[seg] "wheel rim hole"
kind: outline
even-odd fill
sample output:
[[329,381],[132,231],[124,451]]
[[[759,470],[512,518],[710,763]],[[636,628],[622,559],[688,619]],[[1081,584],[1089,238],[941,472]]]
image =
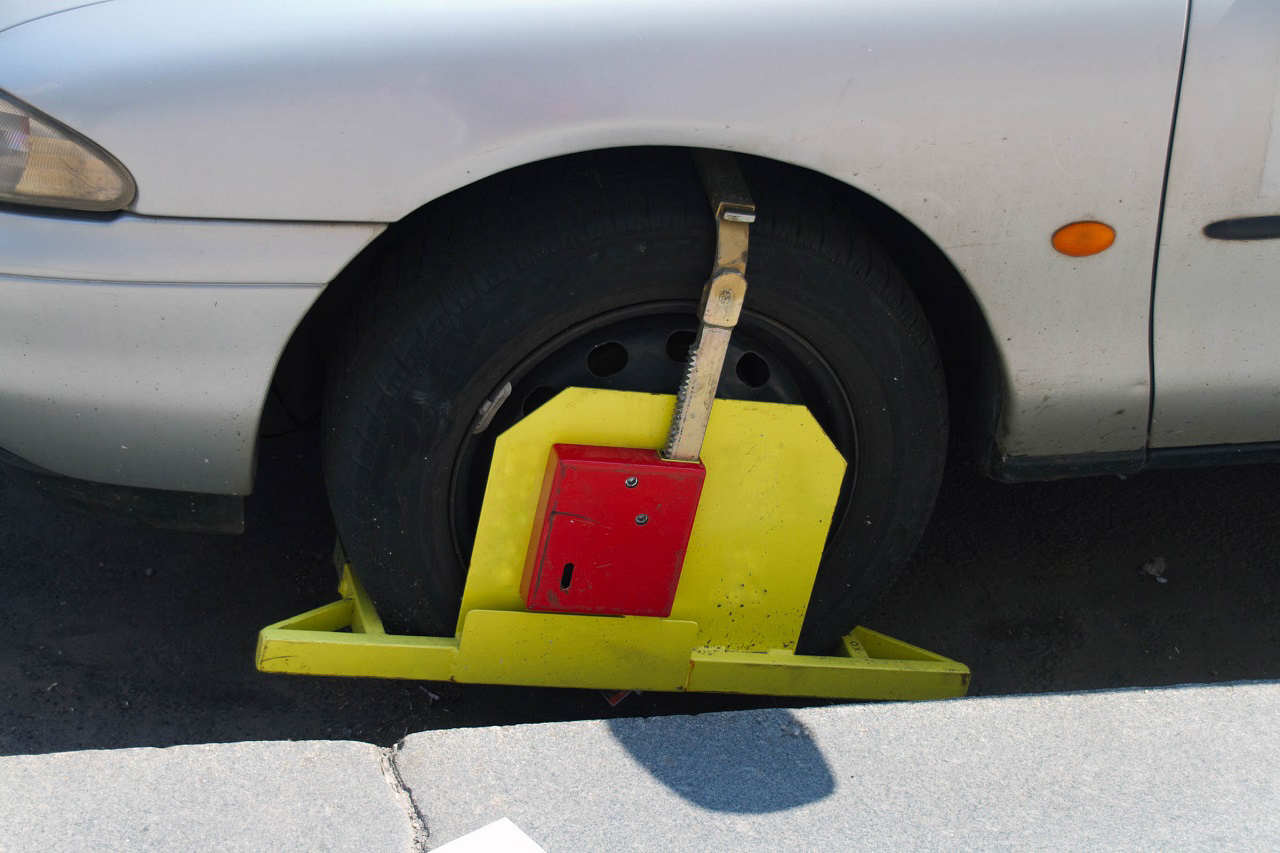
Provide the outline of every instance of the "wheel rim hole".
[[609,342],[595,346],[587,356],[587,366],[590,372],[598,378],[604,378],[618,373],[625,368],[629,358],[627,350],[622,344],[615,342]]
[[767,362],[760,356],[753,352],[746,352],[738,359],[735,370],[737,377],[747,386],[753,388],[761,388],[769,382],[771,375],[771,371]]
[[690,330],[677,330],[670,335],[666,342],[666,353],[671,360],[678,363],[683,363],[687,361],[689,351],[693,344],[696,334]]
[[537,386],[524,398],[521,409],[524,415],[528,415],[532,412],[555,396],[556,392],[553,388],[546,386]]

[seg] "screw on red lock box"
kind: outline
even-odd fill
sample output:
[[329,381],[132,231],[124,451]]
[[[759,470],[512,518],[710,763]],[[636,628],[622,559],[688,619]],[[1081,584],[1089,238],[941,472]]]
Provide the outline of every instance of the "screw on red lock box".
[[718,224],[714,270],[702,293],[698,334],[689,352],[686,374],[680,388],[667,443],[662,450],[555,444],[549,456],[521,586],[522,595],[529,610],[597,614],[669,616],[707,471],[699,458],[731,333],[741,313],[746,290],[745,272],[749,225],[755,218],[754,205],[734,158],[721,152],[700,152],[695,158]]

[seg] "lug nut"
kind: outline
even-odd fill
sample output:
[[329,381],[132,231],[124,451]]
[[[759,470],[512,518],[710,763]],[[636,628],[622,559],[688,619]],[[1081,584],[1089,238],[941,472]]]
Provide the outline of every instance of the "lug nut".
[[626,488],[635,488],[638,484],[638,478],[634,475],[626,478],[625,482]]
[[642,526],[646,524],[649,520],[648,515],[643,513],[636,516],[635,520],[636,524]]

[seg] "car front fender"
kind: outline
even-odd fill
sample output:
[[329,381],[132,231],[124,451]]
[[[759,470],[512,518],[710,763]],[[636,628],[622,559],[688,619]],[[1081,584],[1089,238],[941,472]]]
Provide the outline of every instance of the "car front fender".
[[[743,151],[816,170],[872,195],[906,217],[946,253],[972,289],[993,334],[1007,383],[999,442],[1007,455],[1127,451],[1145,445],[1149,388],[1148,321],[1153,250],[1186,14],[1186,0],[1090,0],[1070,5],[992,0],[958,3],[947,0],[807,0],[789,5],[672,0],[448,2],[337,0],[270,4],[241,0],[117,0],[34,21],[0,35],[0,86],[87,135],[124,162],[138,182],[135,212],[154,216],[388,222],[464,185],[522,164],[570,152],[630,145],[703,146]],[[1107,221],[1119,235],[1113,248],[1094,258],[1055,255],[1048,237],[1064,223],[1092,217]]]

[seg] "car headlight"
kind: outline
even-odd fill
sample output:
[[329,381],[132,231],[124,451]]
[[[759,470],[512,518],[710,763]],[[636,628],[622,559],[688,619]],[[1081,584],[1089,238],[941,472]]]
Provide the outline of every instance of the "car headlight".
[[128,205],[134,196],[135,186],[130,175],[111,155],[83,137],[30,107],[0,92],[0,202],[6,202],[93,211],[118,210]]

